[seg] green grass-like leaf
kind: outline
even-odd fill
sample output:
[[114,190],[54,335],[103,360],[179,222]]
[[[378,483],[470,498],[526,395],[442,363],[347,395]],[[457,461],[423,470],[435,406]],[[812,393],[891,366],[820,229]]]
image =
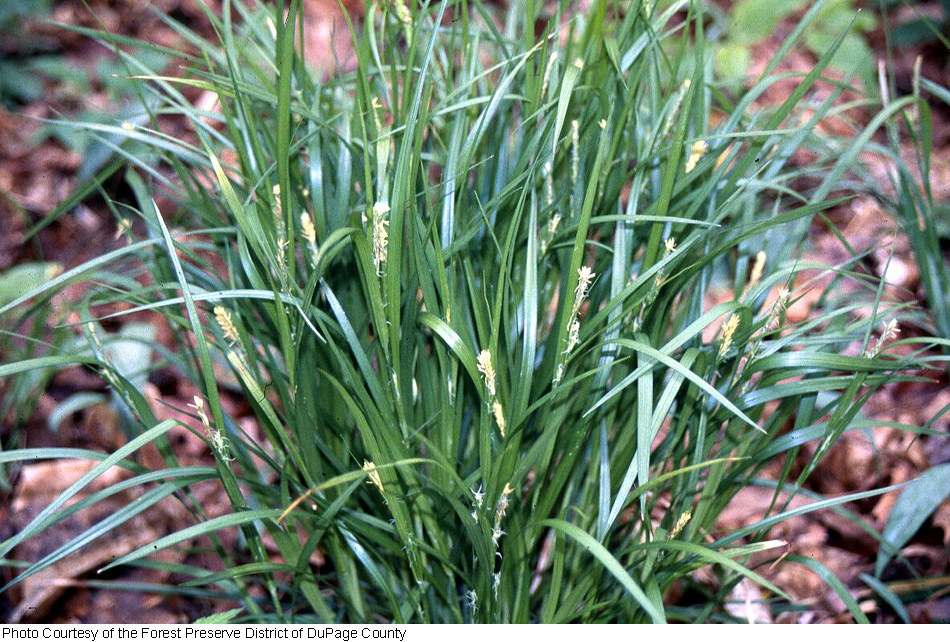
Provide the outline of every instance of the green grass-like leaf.
[[[794,608],[789,597],[746,565],[750,556],[780,555],[767,530],[786,519],[894,490],[880,489],[774,510],[757,522],[707,541],[727,504],[774,460],[787,462],[805,442],[819,444],[799,478],[772,481],[788,497],[808,492],[809,477],[844,432],[869,425],[859,411],[871,392],[890,381],[912,379],[907,368],[945,368],[931,338],[911,338],[912,356],[845,353],[857,343],[868,347],[881,319],[918,317],[863,271],[859,253],[835,266],[800,260],[811,219],[848,200],[863,149],[874,145],[874,134],[916,103],[912,97],[894,101],[851,141],[830,141],[815,129],[837,106],[844,83],[822,76],[846,37],[840,32],[784,103],[757,111],[756,98],[783,79],[774,69],[819,13],[813,6],[747,91],[724,95],[710,71],[705,2],[681,0],[649,13],[645,2],[614,8],[596,1],[588,15],[545,15],[535,3],[503,9],[477,1],[415,4],[370,5],[362,20],[350,19],[357,66],[324,81],[299,56],[299,2],[284,8],[234,0],[219,18],[205,8],[217,40],[210,42],[165,17],[193,48],[183,78],[154,74],[127,51],[128,38],[100,32],[94,36],[117,51],[147,103],[148,119],[62,211],[121,176],[133,198],[108,204],[119,216],[141,218],[146,236],[60,275],[49,273],[0,298],[0,313],[11,318],[10,343],[30,347],[0,367],[0,376],[21,382],[79,365],[103,373],[131,441],[112,455],[60,449],[6,449],[0,463],[11,467],[36,458],[89,457],[101,462],[0,548],[3,553],[117,491],[78,496],[94,477],[115,464],[136,473],[121,489],[145,484],[142,505],[121,507],[67,546],[27,565],[14,583],[60,560],[167,496],[188,505],[193,523],[106,565],[151,564],[149,554],[198,540],[222,560],[215,570],[179,567],[186,580],[161,591],[239,601],[242,610],[221,617],[258,622],[649,622],[724,619],[727,588],[747,577],[771,592],[773,611]],[[156,355],[201,391],[204,433],[214,468],[184,467],[140,389],[154,363],[118,363],[108,348],[125,339],[99,332],[97,321],[161,314],[177,344],[125,355]],[[90,286],[78,310],[85,337],[40,341],[50,299],[80,281]],[[666,603],[707,565],[722,587],[694,609]],[[232,511],[209,519],[192,487],[216,483]],[[206,114],[183,99],[184,87],[216,93],[221,113]],[[791,325],[785,310],[812,288],[819,294],[810,318]],[[166,115],[191,122],[196,140],[179,141],[161,132]],[[859,618],[846,590],[824,567],[795,559],[820,575]],[[153,442],[163,462],[150,471],[128,457]],[[229,417],[224,396],[245,400],[252,417]],[[101,140],[128,130],[117,122],[87,126]],[[929,201],[906,182],[907,217]],[[834,89],[818,106],[803,99],[826,82]],[[224,528],[238,528],[238,547],[224,546]],[[805,168],[791,162],[802,147],[815,159]],[[720,305],[709,305],[712,289],[733,294]],[[39,329],[28,335],[17,329],[28,319]]]

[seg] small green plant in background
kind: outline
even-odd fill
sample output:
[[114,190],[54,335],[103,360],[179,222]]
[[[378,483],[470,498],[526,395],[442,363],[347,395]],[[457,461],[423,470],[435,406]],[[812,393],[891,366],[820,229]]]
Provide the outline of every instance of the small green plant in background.
[[[88,126],[101,139],[124,131],[143,151],[125,151],[124,179],[134,199],[111,203],[118,220],[139,218],[143,236],[126,226],[130,244],[62,274],[1,306],[2,314],[22,313],[21,305],[85,278],[98,284],[78,308],[84,345],[0,366],[0,377],[80,365],[99,371],[111,387],[129,441],[113,453],[16,448],[0,454],[4,463],[70,455],[100,462],[1,547],[0,556],[84,507],[109,497],[109,488],[68,505],[92,479],[116,464],[133,473],[121,486],[141,488],[139,499],[22,571],[11,584],[40,571],[168,497],[188,507],[194,524],[117,559],[106,568],[145,564],[185,576],[181,591],[242,604],[235,621],[557,622],[730,620],[724,606],[737,583],[749,577],[768,593],[774,615],[795,608],[789,596],[761,575],[761,565],[780,558],[829,578],[826,568],[765,537],[770,527],[795,514],[832,507],[874,532],[840,505],[888,488],[789,507],[844,431],[870,426],[859,411],[871,392],[888,382],[909,379],[907,364],[930,366],[929,339],[894,337],[907,308],[883,298],[883,285],[855,268],[859,255],[835,266],[801,258],[811,218],[842,200],[842,179],[855,165],[861,140],[833,149],[813,133],[844,87],[816,104],[804,100],[848,37],[841,33],[786,101],[765,115],[749,111],[756,96],[778,79],[774,67],[831,3],[811,7],[750,91],[731,104],[718,90],[704,33],[704,3],[682,0],[670,6],[594,4],[590,15],[568,15],[566,2],[538,33],[538,4],[504,11],[476,3],[368,4],[362,25],[354,27],[357,70],[322,83],[295,51],[298,11],[226,2],[223,20],[207,12],[221,40],[212,44],[167,18],[200,52],[183,58],[189,73],[179,79],[155,75],[132,54],[119,52],[122,63],[141,86],[148,121]],[[214,466],[183,466],[167,436],[178,422],[159,419],[141,392],[151,359],[123,357],[149,337],[105,334],[101,323],[145,310],[158,314],[177,332],[176,349],[156,348],[201,393],[178,409],[205,441]],[[774,503],[761,520],[725,534],[716,529],[717,518],[739,491],[752,485],[774,488]],[[224,571],[145,559],[173,545],[217,553]],[[231,512],[211,519],[190,487],[212,482],[228,500]],[[222,394],[247,399],[262,433],[256,436],[227,413]],[[183,97],[182,85],[216,93],[221,111],[201,112]],[[170,139],[160,128],[168,114],[190,122],[195,140]],[[809,289],[819,292],[812,316],[793,323],[786,313]],[[867,619],[849,592],[834,577],[828,580],[858,622]],[[165,465],[147,469],[135,454],[148,443],[157,446]],[[804,145],[818,156],[807,168],[789,164],[792,153]],[[703,597],[684,605],[672,599],[674,587]],[[911,347],[906,357],[888,352],[894,340]],[[709,125],[713,109],[728,115],[714,130]],[[701,581],[693,572],[707,566],[715,581]],[[729,293],[718,306],[709,303],[713,291]]]
[[891,22],[889,32],[891,44],[896,47],[907,47],[938,43],[950,48],[950,41],[947,36],[950,25],[950,0],[939,0],[932,3],[936,10],[936,14],[925,14],[920,11],[919,3],[902,0],[880,0],[882,9],[893,13],[902,7],[908,7],[912,10],[913,16],[900,21]]
[[[846,33],[831,60],[830,67],[846,75],[853,73],[864,82],[866,88],[873,89],[875,76],[874,57],[863,34],[876,28],[877,18],[868,11],[859,13],[853,0],[831,0],[822,4],[819,14],[802,35],[802,45],[816,57],[820,57],[831,48],[842,33]],[[791,16],[815,4],[806,0],[737,0],[723,19],[726,23],[724,35],[716,51],[716,70],[724,80],[735,81],[746,77],[752,60],[752,47],[771,39],[782,22]]]
[[[898,223],[902,232],[907,235],[920,275],[920,285],[928,314],[915,322],[939,338],[938,349],[950,356],[950,271],[944,249],[950,233],[946,226],[948,203],[935,199],[932,170],[933,154],[931,105],[920,97],[925,93],[950,106],[950,93],[945,86],[922,75],[922,58],[918,57],[913,70],[910,95],[899,96],[894,75],[881,66],[879,76],[879,99],[881,110],[860,135],[867,138],[881,128],[886,134],[886,145],[870,145],[868,152],[886,161],[888,184],[882,184],[870,176],[865,179],[866,189]],[[874,568],[874,578],[862,574],[862,579],[880,595],[887,597],[887,589],[878,583],[888,564],[911,539],[950,494],[950,463],[936,462],[900,493],[883,529],[884,538]],[[926,17],[897,25],[889,34],[892,44],[898,47],[924,43],[923,29],[937,40],[945,40]],[[945,404],[921,429],[929,434],[938,420],[950,412],[950,404]],[[887,600],[906,622],[909,616],[899,598],[892,596]],[[917,576],[914,565],[900,558],[900,569]],[[938,438],[946,435],[935,431]]]
[[43,55],[42,44],[21,35],[21,26],[26,20],[45,17],[49,15],[51,5],[50,0],[37,0],[33,2],[20,2],[16,0],[1,0],[0,5],[0,33],[4,33],[4,41],[0,50],[0,101],[6,105],[38,99],[43,93],[42,78],[37,72],[43,65],[48,63],[50,59]]

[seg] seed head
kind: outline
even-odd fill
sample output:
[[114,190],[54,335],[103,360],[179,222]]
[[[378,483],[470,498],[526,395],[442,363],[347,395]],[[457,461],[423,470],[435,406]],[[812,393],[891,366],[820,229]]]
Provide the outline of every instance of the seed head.
[[665,137],[669,133],[673,126],[679,113],[682,103],[691,84],[691,80],[687,78],[683,82],[679,90],[673,98],[673,102],[661,133],[661,137]]
[[305,211],[300,214],[300,219],[303,238],[311,245],[316,245],[316,231],[312,220],[308,212]]
[[280,218],[282,213],[281,192],[279,184],[273,186],[272,191],[275,203],[275,217]]
[[675,238],[671,237],[665,239],[664,244],[665,247],[664,256],[667,256],[672,253],[676,251],[676,245]]
[[229,344],[233,346],[240,341],[240,336],[238,331],[232,320],[231,315],[223,306],[216,306],[213,311],[217,322]]
[[492,528],[492,541],[495,548],[497,548],[499,543],[500,538],[507,533],[498,527]]
[[674,539],[683,529],[691,519],[691,510],[686,510],[678,519],[672,531],[670,532],[669,539]]
[[407,26],[411,25],[412,20],[410,11],[406,4],[400,0],[394,1],[397,16],[402,23]]
[[194,404],[187,404],[191,407],[194,408],[206,429],[211,432],[211,424],[204,410],[204,400],[196,394],[193,398],[194,400]]
[[362,468],[368,475],[371,481],[379,490],[382,493],[384,489],[380,476],[375,464],[365,459]]
[[579,342],[579,334],[580,322],[576,318],[569,324],[568,344],[566,352],[570,353]]
[[[565,353],[570,353],[579,342],[579,334],[580,324],[578,316],[583,303],[587,295],[589,287],[593,279],[596,275],[589,266],[581,266],[578,270],[578,282],[576,286],[574,294],[575,296],[568,324],[568,344]],[[559,375],[555,383],[560,379]]]
[[734,334],[739,324],[739,317],[737,314],[733,313],[726,322],[723,327],[723,335],[719,351],[719,357],[722,358],[726,353],[731,345]]
[[205,428],[212,447],[217,454],[224,460],[229,461],[233,460],[228,451],[228,440],[220,431],[213,428],[204,410],[205,405],[203,399],[196,395],[193,397],[194,403],[187,406],[195,409]]
[[121,218],[118,223],[114,237],[114,240],[119,240],[122,236],[124,234],[128,233],[131,229],[131,221],[127,218]]
[[690,149],[690,154],[685,165],[685,172],[688,173],[692,171],[707,152],[709,148],[707,143],[703,140],[695,141]]
[[496,528],[500,526],[501,521],[504,516],[506,516],[506,512],[510,502],[506,496],[502,495],[499,499],[498,503],[496,507],[495,520]]
[[388,251],[388,232],[387,228],[389,224],[387,216],[390,210],[388,204],[381,202],[377,202],[373,207],[373,242],[374,262],[378,273],[386,260]]
[[765,251],[759,251],[756,256],[755,261],[751,270],[750,274],[748,287],[754,287],[760,281],[762,277],[767,256]]
[[588,289],[593,279],[596,275],[589,266],[581,266],[578,270],[578,283],[575,289],[575,307],[580,308],[579,304],[586,297]]
[[883,348],[885,343],[895,337],[900,333],[896,319],[893,319],[886,323],[881,334],[873,348],[869,349],[866,353],[865,356],[869,358],[873,358],[879,355]]
[[506,515],[506,511],[510,503],[509,497],[514,491],[510,484],[511,483],[506,483],[501,495],[496,505],[495,518],[495,525],[496,529],[500,528],[501,519]]
[[496,423],[497,424],[502,438],[505,438],[506,434],[506,424],[501,403],[496,400],[493,403],[493,412]]
[[477,368],[479,372],[483,374],[484,382],[490,397],[494,398],[496,393],[495,384],[495,372],[492,361],[492,357],[490,351],[486,349],[480,352],[477,358]]
[[784,312],[789,302],[790,296],[790,291],[784,286],[778,289],[777,294],[777,298],[770,311],[765,326],[765,331],[770,331],[774,330],[778,327],[782,313]]
[[220,431],[211,429],[209,435],[214,450],[224,459],[229,461],[233,459],[227,450],[228,443],[226,438]]

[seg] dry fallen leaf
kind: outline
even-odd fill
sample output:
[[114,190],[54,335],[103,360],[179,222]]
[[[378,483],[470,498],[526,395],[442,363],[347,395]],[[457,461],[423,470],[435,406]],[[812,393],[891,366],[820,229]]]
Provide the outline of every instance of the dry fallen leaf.
[[[182,504],[169,496],[150,509],[108,532],[87,546],[22,581],[19,586],[20,597],[10,619],[12,623],[41,621],[70,584],[81,577],[183,525],[186,513]],[[64,490],[99,462],[83,460],[56,460],[24,466],[10,506],[13,510],[10,522],[13,532],[20,531]],[[35,561],[73,540],[117,510],[132,503],[141,492],[138,487],[108,497],[28,539],[14,549],[14,558],[23,561]],[[105,471],[68,502],[67,506],[130,476],[128,471],[116,467]]]
[[944,501],[933,514],[931,518],[933,524],[943,530],[943,542],[946,547],[950,542],[950,501]]

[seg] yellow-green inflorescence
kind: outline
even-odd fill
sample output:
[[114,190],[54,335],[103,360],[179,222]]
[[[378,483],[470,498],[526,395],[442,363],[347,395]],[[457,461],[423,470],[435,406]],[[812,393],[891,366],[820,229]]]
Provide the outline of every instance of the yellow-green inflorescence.
[[206,431],[207,435],[214,451],[222,460],[229,461],[233,460],[233,456],[230,455],[228,442],[226,437],[218,430],[213,427],[205,411],[205,404],[203,399],[196,395],[193,398],[194,404],[187,404],[196,411]]
[[491,405],[492,412],[502,438],[506,437],[506,425],[502,403],[497,399],[496,380],[496,375],[490,350],[481,350],[476,359],[478,371],[483,375],[483,379],[488,395],[488,401]]

